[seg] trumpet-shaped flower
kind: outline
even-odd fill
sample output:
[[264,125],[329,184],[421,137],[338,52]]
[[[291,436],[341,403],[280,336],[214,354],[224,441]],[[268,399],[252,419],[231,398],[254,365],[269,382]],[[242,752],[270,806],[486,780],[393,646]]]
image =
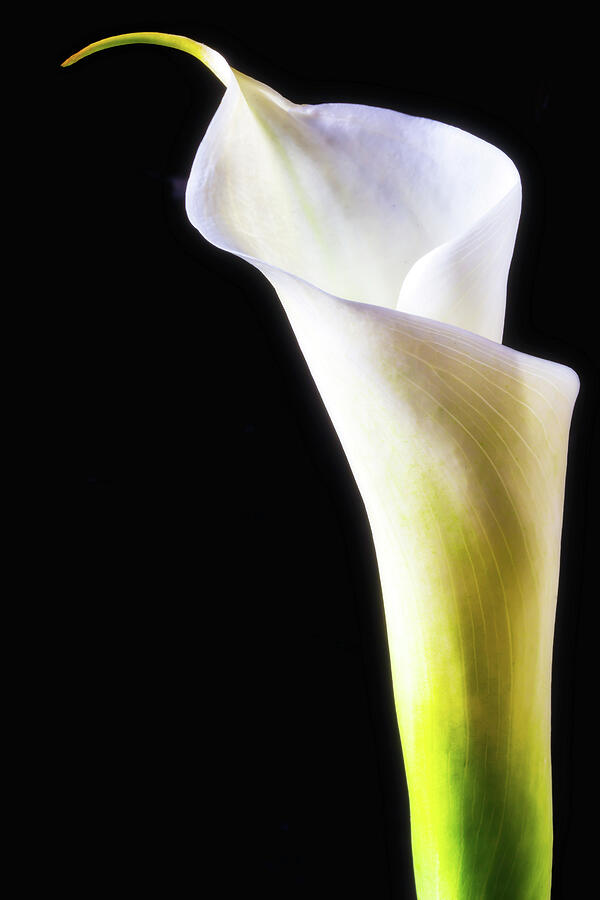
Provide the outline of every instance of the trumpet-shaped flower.
[[338,434],[363,497],[373,535],[383,593],[395,700],[409,790],[414,868],[419,900],[482,900],[494,897],[534,900],[549,898],[552,854],[550,739],[550,681],[568,435],[579,379],[571,369],[502,346],[507,279],[520,213],[520,175],[504,152],[453,126],[393,111],[349,104],[295,105],[268,87],[232,69],[218,53],[188,38],[144,32],[99,41],[69,59],[67,64],[105,47],[134,42],[159,43],[186,50],[204,62],[227,87],[198,151],[187,186],[186,207],[190,220],[207,240],[256,266],[272,284],[284,308]]

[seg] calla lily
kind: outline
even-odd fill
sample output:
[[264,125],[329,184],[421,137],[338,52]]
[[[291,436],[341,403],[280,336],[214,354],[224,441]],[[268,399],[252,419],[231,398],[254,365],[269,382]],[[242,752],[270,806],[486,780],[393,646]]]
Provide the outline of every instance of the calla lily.
[[209,242],[248,261],[268,278],[282,303],[343,446],[364,501],[373,534],[383,593],[395,700],[409,791],[414,869],[419,900],[477,900],[494,897],[540,900],[551,895],[552,813],[550,753],[550,683],[569,426],[580,382],[572,369],[502,346],[507,279],[520,213],[520,175],[507,155],[477,137],[445,124],[384,109],[347,104],[295,105],[265,85],[236,71],[214,50],[181,36],[142,33],[101,40],[67,60],[66,66],[99,49],[135,42],[163,44],[190,52],[208,66],[227,88],[197,152],[185,196],[189,219]]

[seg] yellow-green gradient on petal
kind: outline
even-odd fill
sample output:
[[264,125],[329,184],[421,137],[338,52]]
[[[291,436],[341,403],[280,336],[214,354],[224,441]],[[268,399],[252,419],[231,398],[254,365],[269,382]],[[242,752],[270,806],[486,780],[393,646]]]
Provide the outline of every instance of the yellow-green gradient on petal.
[[552,833],[550,749],[550,676],[568,431],[578,381],[569,370],[530,358],[441,325],[361,307],[349,308],[326,328],[321,319],[318,339],[304,332],[303,347],[344,446],[366,506],[373,533],[382,584],[397,709],[409,787],[416,880],[420,898],[547,897],[550,889]]
[[536,900],[549,897],[552,862],[552,804],[550,754],[550,681],[569,424],[578,390],[578,376],[566,367],[522,354],[451,326],[318,294],[315,288],[271,271],[266,273],[276,287],[345,450],[366,507],[373,534],[382,586],[397,712],[408,780],[415,873],[419,899],[473,900],[502,897]]

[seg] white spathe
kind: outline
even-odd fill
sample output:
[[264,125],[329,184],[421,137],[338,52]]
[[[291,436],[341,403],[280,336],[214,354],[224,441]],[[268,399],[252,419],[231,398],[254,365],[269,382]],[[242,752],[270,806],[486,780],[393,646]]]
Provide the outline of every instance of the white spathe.
[[409,789],[414,867],[419,900],[549,900],[552,862],[552,791],[550,761],[551,669],[569,427],[580,381],[570,368],[502,346],[507,280],[520,214],[521,188],[517,169],[502,151],[452,126],[383,109],[347,104],[295,105],[260,83],[230,68],[221,55],[197,42],[178,36],[145,33],[100,40],[69,59],[67,65],[104,47],[137,42],[160,43],[188,51],[207,65],[227,88],[197,153],[186,192],[188,217],[208,241],[256,266],[272,284],[283,305],[356,478],[372,528],[382,586],[395,697]]
[[521,186],[516,167],[500,150],[452,126],[387,110],[346,104],[294,105],[266,86],[236,72],[196,154],[185,202],[190,220],[210,242],[255,264],[268,278],[280,298],[355,475],[371,525],[382,584],[396,704],[409,788],[415,871],[419,900],[481,900],[504,888],[513,900],[542,900],[550,895],[552,854],[552,793],[550,762],[550,682],[569,425],[580,382],[572,369],[502,347],[507,279],[520,214]]

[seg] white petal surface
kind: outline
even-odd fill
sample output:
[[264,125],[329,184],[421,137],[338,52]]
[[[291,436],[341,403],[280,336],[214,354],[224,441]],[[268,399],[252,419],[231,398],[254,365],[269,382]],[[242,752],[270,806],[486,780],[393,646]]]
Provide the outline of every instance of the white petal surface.
[[337,296],[433,317],[501,341],[506,295],[506,282],[520,211],[520,182],[514,164],[498,149],[452,126],[383,109],[349,104],[294,105],[264,85],[236,72],[200,147],[189,180],[186,203],[190,219],[207,239],[226,250],[289,272]]

